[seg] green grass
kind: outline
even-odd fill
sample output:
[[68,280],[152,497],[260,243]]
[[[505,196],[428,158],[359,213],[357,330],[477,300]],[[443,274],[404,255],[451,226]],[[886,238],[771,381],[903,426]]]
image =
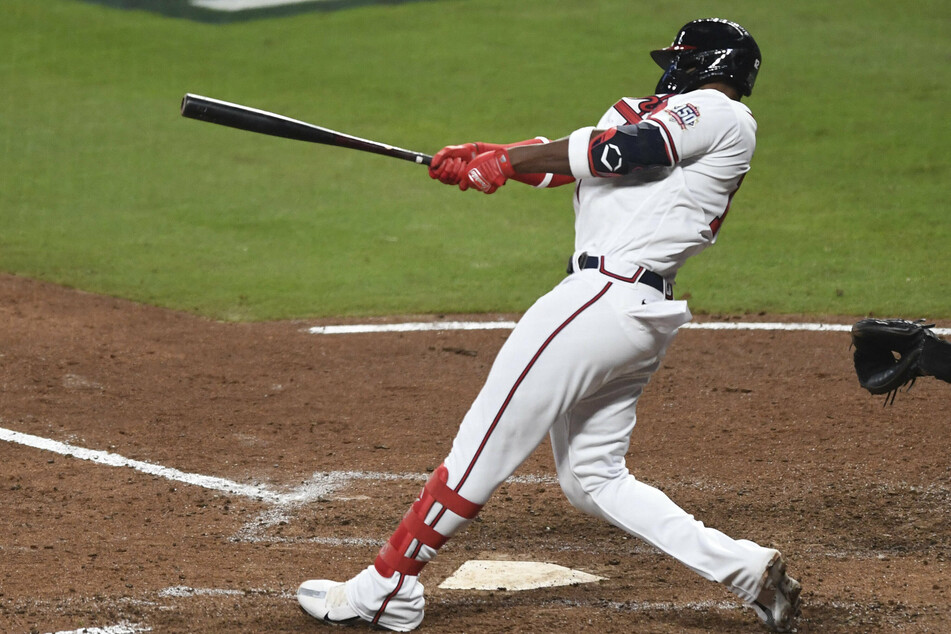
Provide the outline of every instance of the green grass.
[[721,14],[747,25],[764,50],[764,67],[750,104],[760,125],[755,163],[714,247],[688,263],[678,278],[678,294],[689,294],[693,312],[753,312],[951,317],[951,221],[946,200],[949,175],[947,116],[950,6],[945,2],[840,3],[685,2],[641,11],[630,1],[552,0],[423,2],[212,25],[67,0],[4,0],[0,13],[0,148],[0,270],[223,319],[254,320],[337,315],[520,311],[559,280],[573,243],[570,189],[538,192],[513,183],[491,197],[431,182],[422,167],[373,155],[256,135],[180,118],[177,104],[186,91],[245,103],[343,131],[430,153],[450,142],[515,140],[539,134],[557,137],[595,121],[618,96],[650,93],[660,73],[646,54],[692,17]]

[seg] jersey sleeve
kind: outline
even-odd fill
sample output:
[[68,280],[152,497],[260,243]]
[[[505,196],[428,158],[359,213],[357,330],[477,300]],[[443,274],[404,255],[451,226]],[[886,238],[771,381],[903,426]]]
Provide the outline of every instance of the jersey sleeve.
[[674,164],[724,148],[728,144],[738,144],[742,152],[745,148],[751,155],[755,139],[755,121],[745,105],[732,101],[720,94],[707,94],[715,91],[697,91],[672,97],[667,103],[665,108],[652,114],[643,121],[655,125],[661,130]]

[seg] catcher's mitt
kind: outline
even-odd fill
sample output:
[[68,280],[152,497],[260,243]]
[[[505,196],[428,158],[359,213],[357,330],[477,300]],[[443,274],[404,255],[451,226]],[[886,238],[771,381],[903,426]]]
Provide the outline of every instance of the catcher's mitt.
[[933,376],[951,383],[951,345],[938,338],[931,330],[934,325],[900,319],[865,319],[856,323],[851,330],[852,342],[855,348],[854,363],[860,385],[872,394],[886,394],[886,403],[893,401],[899,389],[907,384],[910,388],[919,376]]

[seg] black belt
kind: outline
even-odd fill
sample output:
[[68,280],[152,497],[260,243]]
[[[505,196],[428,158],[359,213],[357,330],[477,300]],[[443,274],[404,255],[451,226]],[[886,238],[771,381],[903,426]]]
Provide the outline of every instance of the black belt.
[[[648,270],[644,270],[636,281],[647,285],[666,295],[666,286],[664,278],[652,271]],[[594,256],[583,253],[578,258],[577,263],[580,269],[600,269],[602,260],[601,256]],[[567,273],[573,273],[575,261],[573,257],[569,261]]]

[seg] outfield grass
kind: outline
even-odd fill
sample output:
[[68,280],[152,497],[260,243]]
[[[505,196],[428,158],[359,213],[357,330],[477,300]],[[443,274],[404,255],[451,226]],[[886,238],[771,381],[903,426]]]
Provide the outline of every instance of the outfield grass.
[[222,25],[203,24],[68,0],[4,0],[0,13],[0,87],[0,174],[0,270],[225,319],[252,320],[338,315],[520,311],[559,280],[573,241],[570,189],[538,192],[513,183],[492,196],[457,191],[430,181],[422,167],[373,155],[276,139],[180,118],[177,105],[185,91],[241,102],[362,136],[430,153],[449,142],[515,140],[539,134],[557,137],[594,122],[618,96],[650,93],[660,73],[646,54],[692,17],[721,14],[747,25],[764,50],[764,66],[750,105],[759,121],[759,146],[750,172],[715,247],[687,264],[678,279],[677,294],[689,294],[693,311],[951,317],[951,222],[947,200],[949,134],[947,116],[950,5],[942,0],[884,3],[799,1],[778,6],[753,0],[652,5],[648,16],[628,0],[448,0],[315,13]]

